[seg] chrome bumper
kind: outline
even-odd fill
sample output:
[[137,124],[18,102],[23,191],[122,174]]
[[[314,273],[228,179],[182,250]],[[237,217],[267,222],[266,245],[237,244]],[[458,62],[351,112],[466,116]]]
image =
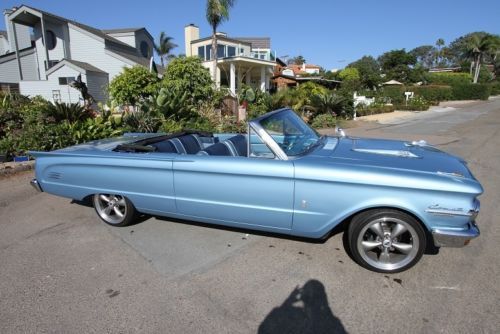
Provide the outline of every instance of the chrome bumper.
[[40,186],[40,185],[36,179],[35,178],[30,181],[31,186],[37,190],[38,192],[42,192],[43,191]]
[[432,234],[434,241],[435,247],[463,247],[467,245],[471,239],[477,238],[480,234],[479,229],[475,223],[470,221],[468,230],[464,230],[456,231],[458,230],[436,229],[432,230]]

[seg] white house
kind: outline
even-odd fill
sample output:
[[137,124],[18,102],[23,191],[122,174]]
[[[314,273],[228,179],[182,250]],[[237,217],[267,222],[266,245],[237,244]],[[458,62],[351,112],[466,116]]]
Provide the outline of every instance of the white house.
[[[217,33],[217,65],[216,82],[217,86],[228,86],[234,95],[243,83],[263,91],[269,90],[270,83],[276,64],[276,58],[275,53],[271,51],[270,38],[264,37],[238,37],[230,38],[224,33]],[[210,70],[213,78],[212,41],[212,36],[200,38],[200,32],[198,27],[193,24],[185,26],[185,50],[186,56],[199,56],[203,61],[203,65]]]
[[90,93],[96,101],[105,101],[107,97],[106,90],[108,83],[126,67],[140,65],[148,67],[153,53],[153,38],[145,28],[101,30],[38,9],[23,5],[17,8],[5,10],[4,14],[7,32],[0,33],[0,85],[4,86],[18,87],[21,94],[29,96],[41,95],[48,100],[73,103],[81,101],[81,93],[68,85],[81,74],[82,81],[86,83]]

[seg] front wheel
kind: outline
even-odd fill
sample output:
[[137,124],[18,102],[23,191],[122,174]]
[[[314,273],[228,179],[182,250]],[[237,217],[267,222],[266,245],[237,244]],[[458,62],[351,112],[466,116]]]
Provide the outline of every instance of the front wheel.
[[354,217],[348,229],[348,241],[351,253],[355,260],[362,266],[368,269],[376,272],[391,273],[395,273],[407,270],[418,262],[421,258],[426,247],[426,237],[425,232],[420,223],[414,218],[407,214],[396,210],[386,209],[378,209],[364,212]]
[[120,195],[106,194],[94,194],[93,201],[94,207],[99,217],[107,224],[115,226],[126,226],[132,223],[136,217],[136,211],[132,203],[125,197]]

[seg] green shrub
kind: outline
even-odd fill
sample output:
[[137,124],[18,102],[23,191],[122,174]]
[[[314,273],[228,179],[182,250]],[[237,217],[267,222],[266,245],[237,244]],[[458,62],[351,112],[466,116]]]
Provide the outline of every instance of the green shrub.
[[409,99],[407,103],[398,105],[395,106],[396,110],[417,111],[423,111],[428,110],[430,106],[429,102],[422,98],[417,96],[413,98]]
[[336,117],[334,117],[330,114],[320,114],[313,118],[312,123],[311,122],[312,127],[319,129],[320,128],[331,128],[335,127],[338,123],[338,121]]
[[492,89],[491,85],[487,84],[462,84],[458,85],[454,85],[452,88],[453,95],[453,99],[458,100],[476,100],[478,99],[483,100],[487,100],[489,97]]
[[491,90],[491,95],[500,95],[500,82],[498,81],[497,81],[490,84]]
[[213,88],[213,83],[208,69],[203,66],[200,57],[182,57],[173,59],[168,65],[162,78],[161,86],[170,92],[187,92],[187,101],[192,106],[197,106],[206,101],[213,99],[215,92]]
[[141,66],[138,65],[131,68],[124,68],[123,72],[114,78],[109,85],[109,92],[114,101],[120,104],[133,106],[138,102],[154,94],[158,91],[159,80],[156,74]]
[[358,117],[376,114],[387,113],[394,112],[395,108],[394,105],[376,104],[375,103],[369,106],[358,106],[357,111],[356,109],[356,114]]
[[432,85],[425,86],[421,86],[407,87],[407,91],[410,91],[414,92],[416,96],[419,96],[433,104],[436,104],[442,101],[452,100],[453,96],[452,87],[448,86]]
[[395,104],[399,104],[404,103],[405,99],[405,95],[404,94],[405,88],[402,86],[397,85],[395,86],[385,86],[381,89],[380,94],[382,97],[386,98],[387,102]]
[[472,76],[468,73],[463,73],[446,72],[442,73],[425,73],[425,79],[429,84],[438,85],[448,85],[452,86],[454,85],[467,84],[472,82]]

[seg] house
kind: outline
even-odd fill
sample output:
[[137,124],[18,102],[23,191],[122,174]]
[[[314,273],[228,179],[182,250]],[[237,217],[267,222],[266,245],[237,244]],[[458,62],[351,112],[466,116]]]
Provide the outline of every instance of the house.
[[277,70],[271,80],[278,90],[289,87],[296,87],[305,82],[314,82],[329,88],[334,88],[339,87],[340,81],[327,79],[323,78],[320,74],[321,67],[317,65],[303,63],[299,65],[295,64],[284,66],[276,66]]
[[[240,88],[243,83],[263,91],[269,90],[271,78],[276,64],[276,58],[275,53],[271,51],[270,38],[264,37],[229,37],[224,33],[217,33],[217,56],[216,83],[217,87],[224,86],[228,86],[234,95]],[[200,38],[200,29],[192,23],[185,27],[185,50],[186,56],[197,56],[202,59],[202,63],[210,72],[213,78],[212,37]]]
[[39,95],[50,101],[65,102],[81,102],[81,93],[69,85],[79,76],[86,83],[89,92],[96,101],[107,101],[107,84],[125,68],[137,65],[148,67],[153,53],[153,38],[145,28],[137,28],[102,30],[31,7],[23,5],[17,8],[7,9],[4,13],[7,31],[0,34],[0,82],[3,86],[19,87],[20,94],[31,96]]

